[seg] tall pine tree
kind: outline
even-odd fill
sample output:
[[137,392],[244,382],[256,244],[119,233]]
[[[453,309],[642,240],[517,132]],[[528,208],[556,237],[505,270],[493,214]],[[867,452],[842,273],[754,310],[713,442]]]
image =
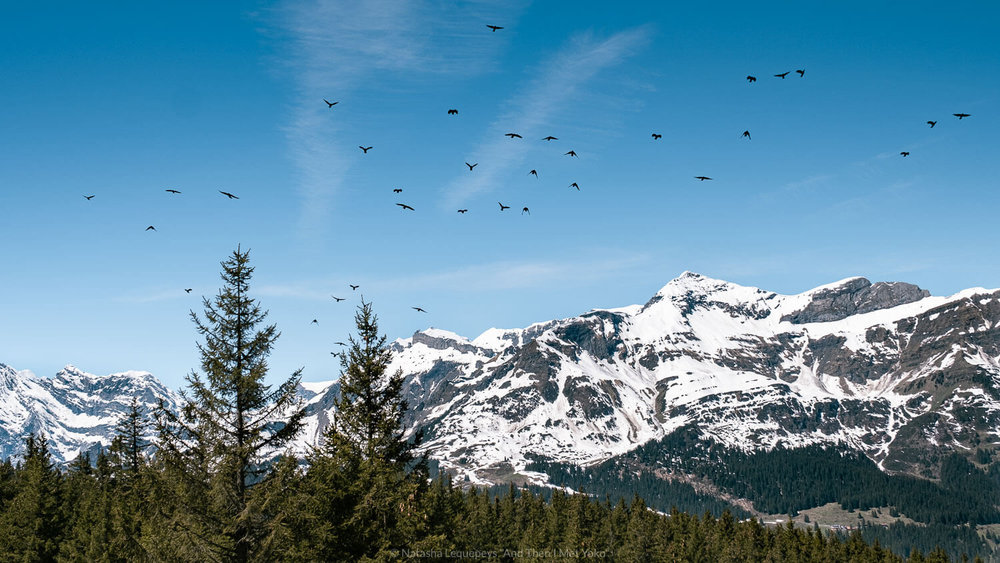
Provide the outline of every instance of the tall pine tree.
[[343,356],[339,398],[336,403],[334,419],[323,434],[323,446],[310,456],[308,486],[315,510],[308,518],[324,527],[314,535],[302,538],[319,559],[355,559],[405,547],[423,532],[426,522],[420,513],[423,507],[422,494],[426,489],[427,467],[423,459],[415,463],[414,449],[419,436],[411,442],[404,435],[403,418],[408,403],[402,398],[402,373],[387,373],[392,354],[385,336],[379,334],[377,320],[371,304],[362,300],[355,317],[358,334],[349,338],[350,350]]
[[301,369],[273,389],[264,382],[268,369],[267,359],[279,334],[275,325],[261,326],[267,314],[249,294],[249,285],[254,269],[249,264],[249,252],[238,249],[222,265],[223,288],[213,300],[203,299],[204,320],[192,311],[191,317],[204,342],[198,344],[204,377],[193,371],[187,378],[188,388],[183,394],[186,403],[180,416],[161,408],[159,412],[160,454],[166,467],[164,492],[177,500],[167,520],[174,538],[162,538],[159,547],[174,551],[178,556],[229,561],[250,561],[268,557],[259,551],[270,531],[271,519],[262,507],[266,502],[255,489],[266,476],[269,462],[297,435],[305,411],[296,395]]

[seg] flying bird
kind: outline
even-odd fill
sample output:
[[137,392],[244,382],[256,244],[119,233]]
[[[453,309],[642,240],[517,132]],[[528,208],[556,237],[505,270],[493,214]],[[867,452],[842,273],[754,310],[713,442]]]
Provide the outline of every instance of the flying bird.
[[414,210],[414,208],[405,204],[400,203],[396,203],[397,206],[399,206],[405,210]]
[[658,140],[662,138],[662,134],[652,133],[652,135],[651,135],[654,140]]
[[747,138],[749,141],[751,138],[750,131],[746,130],[742,133],[742,136]]
[[779,77],[783,79],[788,75],[790,71],[786,71],[786,72],[774,75],[775,77]]
[[156,231],[156,228],[154,226],[150,225],[144,230],[148,231],[151,230]]
[[500,29],[505,29],[501,26],[491,25],[488,24],[485,26],[489,28],[493,31],[491,32],[495,32]]
[[906,157],[911,153],[907,151],[903,151],[899,153],[901,156]]
[[181,192],[177,190],[173,189],[166,189],[165,191],[169,193],[176,194],[180,194]]
[[530,211],[528,207],[523,207],[521,214],[523,215],[523,214],[527,212],[530,216]]
[[567,187],[573,187],[577,189],[579,191],[580,189],[577,182],[573,182]]
[[511,208],[509,207],[511,206],[506,206],[499,202],[498,203],[500,206],[500,211]]
[[318,324],[318,320],[316,319],[314,319],[310,322],[313,324]]
[[470,164],[467,162],[464,163],[469,167],[470,172],[471,171],[478,165],[478,163],[472,164]]
[[799,74],[800,77],[804,77],[804,69],[801,69],[794,71]]
[[331,102],[330,102],[325,99],[322,100],[328,105],[328,108],[332,108],[335,105],[339,103],[339,101]]
[[353,291],[354,290],[358,289],[360,287],[359,285],[355,285],[349,284],[349,287],[351,287]]
[[230,199],[238,199],[240,198],[231,193],[225,191],[219,190],[219,194],[220,193],[226,196]]
[[458,114],[458,110],[456,109],[450,109],[446,112],[450,115],[456,115]]
[[410,307],[413,309],[419,312],[421,312],[425,313],[427,312],[423,309],[419,307]]
[[395,188],[394,190],[393,188],[393,193],[401,193],[402,191],[402,189],[400,188]]
[[541,140],[549,141],[556,140],[558,140],[558,138],[550,135],[550,136],[545,137]]
[[340,346],[347,346],[347,344],[343,342],[339,341],[333,343]]
[[187,293],[191,293],[193,290],[193,288],[186,288],[183,290]]
[[523,138],[522,136],[516,133],[508,133],[504,135],[512,139],[515,138]]
[[954,113],[953,115],[957,117],[960,120],[964,118],[964,117],[968,117],[972,114],[962,113]]
[[456,211],[459,213],[464,214],[469,210],[467,209],[460,209]]
[[372,146],[366,147],[359,145],[359,147],[366,155],[368,151],[374,147]]
[[332,298],[335,299],[336,302],[340,302],[345,300],[347,298],[341,298],[334,296],[331,295]]
[[926,122],[930,127],[931,128],[932,128],[936,125],[937,121],[930,121],[930,120]]
[[573,157],[577,157],[577,154],[572,150],[569,151],[563,154],[568,155]]
[[83,197],[89,201],[90,200],[95,197],[96,194],[92,195],[84,195]]
[[694,178],[701,180],[699,181],[712,180],[712,178],[710,177],[701,176],[697,176]]
[[752,83],[757,81],[757,79],[755,76],[749,75],[745,79],[749,82],[747,83]]
[[533,175],[537,178],[538,176],[537,171],[534,169],[533,169],[527,174],[532,175]]

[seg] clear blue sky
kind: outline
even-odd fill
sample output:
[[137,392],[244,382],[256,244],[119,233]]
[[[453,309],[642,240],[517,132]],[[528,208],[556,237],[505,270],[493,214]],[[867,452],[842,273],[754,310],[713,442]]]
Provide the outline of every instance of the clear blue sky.
[[373,301],[384,332],[396,339],[432,325],[473,337],[491,326],[511,327],[644,301],[684,269],[790,294],[849,276],[909,281],[943,295],[971,286],[1000,287],[996,229],[1000,136],[1000,8],[984,2],[691,3],[526,2],[441,3],[381,0],[368,2],[50,3],[40,10],[9,2],[0,21],[0,289],[0,362],[48,376],[68,362],[93,373],[147,369],[175,388],[197,363],[195,330],[187,315],[220,288],[219,263],[239,245],[251,249],[255,292],[282,333],[270,362],[275,380],[302,366],[306,381],[337,377],[333,342],[347,338],[360,294]]

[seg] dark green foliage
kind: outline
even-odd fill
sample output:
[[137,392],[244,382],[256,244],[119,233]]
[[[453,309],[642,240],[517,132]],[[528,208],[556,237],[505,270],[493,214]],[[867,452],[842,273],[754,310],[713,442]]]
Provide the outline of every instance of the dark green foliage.
[[937,524],[918,526],[897,522],[885,527],[878,525],[867,524],[861,527],[860,535],[868,543],[876,542],[896,553],[910,553],[914,548],[928,554],[939,548],[954,559],[958,559],[964,554],[971,557],[988,555],[991,551],[986,543],[976,532],[974,528],[963,526],[954,527]]
[[774,514],[795,514],[801,510],[837,501],[846,510],[867,510],[875,507],[890,506],[920,522],[950,525],[999,523],[1000,480],[992,473],[987,475],[957,454],[943,459],[941,484],[904,475],[887,475],[861,453],[846,448],[817,445],[794,449],[779,448],[751,453],[731,449],[700,439],[693,428],[683,428],[662,439],[642,446],[618,460],[607,461],[637,470],[651,470],[667,467],[695,475],[710,482],[723,491],[752,501],[758,511]]
[[0,552],[11,560],[26,561],[49,561],[54,559],[66,534],[67,524],[66,512],[69,507],[64,501],[63,475],[53,464],[46,439],[42,435],[26,437],[26,451],[24,459],[13,476],[16,491],[11,499],[5,504],[3,512],[0,516]]
[[261,507],[268,501],[260,496],[267,488],[254,486],[265,480],[269,462],[299,431],[304,413],[295,394],[301,372],[296,372],[274,390],[263,382],[268,370],[267,359],[279,334],[275,325],[260,326],[267,314],[249,295],[249,283],[253,272],[247,252],[236,251],[222,265],[223,288],[213,300],[204,299],[204,321],[192,311],[190,316],[205,342],[198,344],[204,378],[195,371],[188,376],[184,410],[179,416],[161,408],[158,413],[159,455],[164,467],[159,490],[164,504],[159,528],[166,531],[156,548],[179,553],[185,558],[245,561],[266,556],[257,550],[272,533],[271,521]]

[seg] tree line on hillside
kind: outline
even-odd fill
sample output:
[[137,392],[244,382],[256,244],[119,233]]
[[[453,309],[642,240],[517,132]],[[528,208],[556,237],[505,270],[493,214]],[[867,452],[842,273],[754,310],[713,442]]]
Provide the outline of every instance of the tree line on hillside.
[[[391,353],[370,304],[362,300],[355,317],[358,332],[342,359],[341,391],[334,416],[319,445],[301,460],[285,449],[301,428],[304,410],[294,393],[301,375],[296,372],[275,388],[265,384],[267,358],[279,334],[274,325],[261,326],[267,314],[249,295],[249,254],[238,249],[223,264],[223,288],[212,301],[204,300],[204,316],[191,315],[204,342],[199,343],[202,373],[189,374],[182,412],[143,413],[135,403],[118,427],[112,445],[92,459],[82,454],[65,470],[54,465],[44,436],[27,436],[24,458],[0,463],[0,560],[16,561],[384,561],[417,558],[565,559],[735,561],[903,561],[885,548],[865,543],[860,533],[845,538],[790,526],[769,529],[753,520],[739,522],[729,511],[697,517],[675,510],[667,514],[650,510],[638,495],[628,503],[554,490],[548,498],[512,487],[497,497],[481,489],[456,487],[445,474],[430,480],[427,460],[416,455],[420,434],[406,438],[401,421],[407,406],[401,396],[402,374],[386,372]],[[949,561],[946,553],[938,548],[925,556],[916,552],[911,561]],[[154,445],[143,442],[148,425],[154,425],[158,436]]]

